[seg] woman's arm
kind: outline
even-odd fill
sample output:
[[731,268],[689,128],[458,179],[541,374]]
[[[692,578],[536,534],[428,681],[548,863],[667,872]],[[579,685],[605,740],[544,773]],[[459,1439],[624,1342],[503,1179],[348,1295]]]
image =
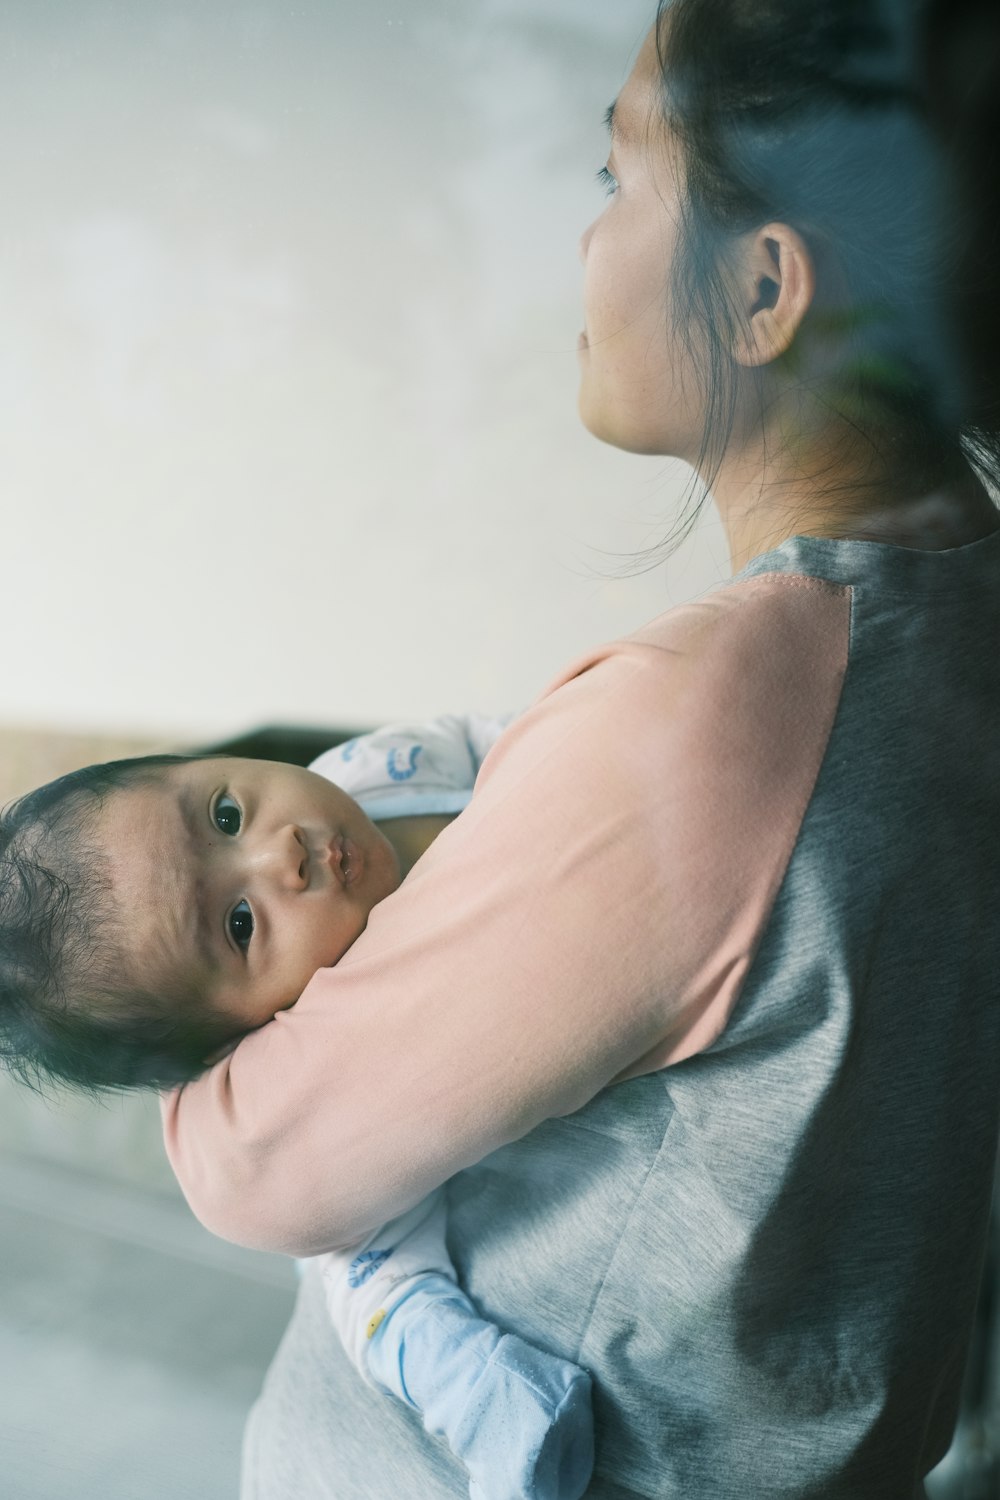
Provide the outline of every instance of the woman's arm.
[[374,909],[366,930],[336,967],[318,972],[296,1005],[247,1038],[211,1071],[163,1100],[165,1147],[194,1212],[211,1230],[244,1244],[310,1255],[351,1243],[409,1207],[444,1180],[547,1118],[577,1110],[612,1080],[690,1055],[717,1037],[731,1011],[791,852],[833,720],[846,648],[847,591],[782,588],[778,610],[763,579],[664,615],[644,632],[581,660],[513,724],[486,759],[470,806],[442,833],[400,889]]

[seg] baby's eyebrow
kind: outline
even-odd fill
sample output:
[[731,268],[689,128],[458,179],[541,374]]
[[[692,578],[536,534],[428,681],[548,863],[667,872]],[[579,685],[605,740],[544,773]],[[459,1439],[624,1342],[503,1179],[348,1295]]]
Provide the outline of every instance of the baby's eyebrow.
[[217,968],[219,954],[217,929],[210,919],[204,884],[199,868],[199,831],[203,832],[204,813],[191,791],[185,788],[179,792],[178,804],[187,840],[189,866],[193,872],[192,891],[186,915],[185,931],[194,931],[202,963],[209,970]]

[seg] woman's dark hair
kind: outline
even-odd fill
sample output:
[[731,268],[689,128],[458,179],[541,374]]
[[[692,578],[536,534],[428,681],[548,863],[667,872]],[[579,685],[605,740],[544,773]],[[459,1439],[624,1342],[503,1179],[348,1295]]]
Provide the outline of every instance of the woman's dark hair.
[[213,1013],[196,994],[151,991],[130,976],[102,852],[87,840],[93,816],[116,790],[156,782],[168,767],[184,763],[192,757],[160,755],[109,762],[81,769],[29,793],[0,813],[0,1059],[22,1082],[39,1092],[44,1081],[58,1082],[92,1094],[104,1089],[167,1088],[189,1081],[203,1071],[210,1056],[239,1033],[232,1018]]
[[[801,233],[817,265],[817,296],[788,353],[772,367],[807,378],[809,352],[822,348],[827,373],[816,391],[852,430],[876,486],[894,472],[926,478],[928,487],[971,470],[995,495],[1000,481],[1000,386],[968,359],[970,302],[954,293],[955,279],[987,261],[968,255],[969,238],[984,240],[987,226],[972,212],[972,194],[956,192],[956,150],[982,167],[986,152],[957,87],[946,96],[952,115],[928,102],[928,6],[905,0],[659,0],[656,27],[664,122],[679,146],[685,175],[680,246],[672,286],[676,330],[694,352],[698,341],[707,416],[697,470],[710,488],[733,432],[738,386],[731,352],[740,321],[728,289],[727,253],[736,237],[772,221],[787,223]],[[648,566],[675,551],[691,531],[704,501],[681,515]],[[978,292],[996,316],[1000,276],[992,259]]]
[[1000,175],[996,148],[1000,137],[1000,9],[995,0],[928,0],[917,51],[930,125],[946,152],[953,200],[963,233],[958,245],[949,307],[958,331],[964,367],[989,424],[995,424],[1000,406],[1000,299]]

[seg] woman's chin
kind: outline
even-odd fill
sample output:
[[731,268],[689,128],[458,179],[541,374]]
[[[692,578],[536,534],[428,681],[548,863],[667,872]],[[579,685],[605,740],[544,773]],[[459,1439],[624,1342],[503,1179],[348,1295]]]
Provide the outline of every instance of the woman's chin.
[[631,422],[623,415],[594,400],[585,381],[581,385],[578,402],[578,410],[581,422],[588,432],[597,439],[620,450],[639,455],[676,456],[672,445],[666,443],[664,434],[651,432],[635,422]]
[[582,380],[580,388],[578,402],[578,413],[584,428],[594,437],[613,446],[623,447],[615,424],[605,406],[594,398],[593,392],[589,390],[587,380]]

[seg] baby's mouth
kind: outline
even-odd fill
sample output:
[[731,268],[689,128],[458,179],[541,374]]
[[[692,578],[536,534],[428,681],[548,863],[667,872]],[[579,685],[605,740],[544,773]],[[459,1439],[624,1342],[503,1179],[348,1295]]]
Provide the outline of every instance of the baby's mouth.
[[338,834],[331,843],[330,847],[333,855],[333,867],[339,880],[346,887],[356,883],[364,872],[364,855],[362,850],[344,834]]
[[360,878],[364,869],[364,855],[360,848],[345,836],[341,836],[342,858],[341,869],[344,879],[345,886],[350,886]]

